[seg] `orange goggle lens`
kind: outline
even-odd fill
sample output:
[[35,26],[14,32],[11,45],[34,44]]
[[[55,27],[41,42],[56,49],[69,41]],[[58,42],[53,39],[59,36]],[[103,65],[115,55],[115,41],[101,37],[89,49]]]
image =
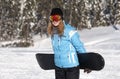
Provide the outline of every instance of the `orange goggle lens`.
[[61,16],[59,15],[52,15],[49,17],[50,21],[59,21],[61,18]]

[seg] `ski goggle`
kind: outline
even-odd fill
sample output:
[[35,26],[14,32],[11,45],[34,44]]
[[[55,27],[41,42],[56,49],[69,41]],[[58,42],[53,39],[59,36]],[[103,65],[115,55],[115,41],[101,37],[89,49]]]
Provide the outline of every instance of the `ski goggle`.
[[59,15],[52,15],[49,17],[50,21],[57,21],[61,20],[61,16]]

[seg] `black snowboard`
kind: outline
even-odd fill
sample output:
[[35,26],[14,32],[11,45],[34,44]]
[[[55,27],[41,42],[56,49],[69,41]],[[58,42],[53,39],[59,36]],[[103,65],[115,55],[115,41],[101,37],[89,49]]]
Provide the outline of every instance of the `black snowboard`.
[[[82,53],[78,54],[78,58],[80,63],[80,69],[82,69],[89,68],[89,69],[98,71],[102,69],[103,69],[103,68],[105,64],[104,58],[99,54],[97,53],[90,52],[88,53]],[[47,70],[55,69],[54,58],[54,54],[49,54],[37,53],[36,56],[37,61],[39,65],[42,69]]]

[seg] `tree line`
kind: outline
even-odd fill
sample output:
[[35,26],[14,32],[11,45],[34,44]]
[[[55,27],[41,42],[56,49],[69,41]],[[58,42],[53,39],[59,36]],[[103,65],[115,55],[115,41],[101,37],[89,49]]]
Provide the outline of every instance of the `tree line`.
[[46,31],[47,25],[49,21],[49,17],[51,9],[55,7],[58,7],[62,9],[64,14],[64,20],[72,25],[78,29],[82,29],[86,28],[90,29],[93,27],[104,26],[120,24],[120,0],[0,0],[0,41],[13,40],[14,40],[18,39],[23,41],[30,42],[32,39],[33,35],[38,34],[40,34],[40,38],[44,34],[48,36]]

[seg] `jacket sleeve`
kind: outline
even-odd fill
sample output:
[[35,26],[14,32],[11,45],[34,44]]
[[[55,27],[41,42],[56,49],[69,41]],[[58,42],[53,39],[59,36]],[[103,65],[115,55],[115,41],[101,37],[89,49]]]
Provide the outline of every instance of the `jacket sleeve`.
[[70,35],[71,42],[74,47],[78,53],[86,53],[86,50],[83,44],[83,42],[81,42],[80,37],[80,36],[77,31],[72,31],[71,30]]

